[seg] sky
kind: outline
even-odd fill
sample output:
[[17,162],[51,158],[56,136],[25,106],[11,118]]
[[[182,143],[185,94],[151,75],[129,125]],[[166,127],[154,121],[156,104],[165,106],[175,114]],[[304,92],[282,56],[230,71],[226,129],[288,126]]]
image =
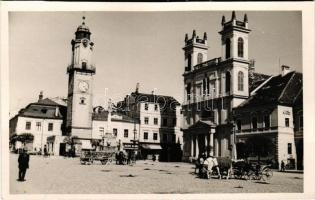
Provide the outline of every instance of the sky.
[[[82,22],[82,15],[86,17],[86,24],[92,33],[91,40],[95,43],[93,57],[96,68],[93,85],[94,91],[93,102],[94,106],[106,104],[108,97],[114,102],[119,101],[135,90],[136,83],[140,82],[140,92],[149,93],[154,90],[156,94],[173,96],[182,103],[184,91],[182,75],[184,71],[184,54],[183,49],[185,32],[191,37],[193,28],[201,38],[206,31],[208,35],[208,59],[221,56],[221,39],[218,33],[221,29],[221,19],[224,14],[227,20],[231,19],[231,11],[199,11],[189,12],[185,11],[159,12],[99,12],[10,12],[9,17],[9,57],[10,117],[30,103],[37,101],[40,91],[44,91],[44,97],[67,97],[67,89],[68,75],[65,68],[70,64],[71,52],[71,41],[77,28]],[[252,30],[249,36],[249,58],[256,60],[255,67],[256,72],[272,75],[277,75],[280,71],[280,65],[284,64],[290,66],[294,70],[302,72],[302,31],[301,12],[295,11],[248,11],[249,29]],[[236,11],[237,20],[243,20],[244,12]]]

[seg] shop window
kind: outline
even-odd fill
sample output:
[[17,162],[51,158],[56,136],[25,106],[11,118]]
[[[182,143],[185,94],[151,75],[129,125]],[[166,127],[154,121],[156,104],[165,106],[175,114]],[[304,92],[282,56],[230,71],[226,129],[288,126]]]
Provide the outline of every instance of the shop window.
[[163,134],[163,142],[165,142],[166,144],[167,140],[167,134]]

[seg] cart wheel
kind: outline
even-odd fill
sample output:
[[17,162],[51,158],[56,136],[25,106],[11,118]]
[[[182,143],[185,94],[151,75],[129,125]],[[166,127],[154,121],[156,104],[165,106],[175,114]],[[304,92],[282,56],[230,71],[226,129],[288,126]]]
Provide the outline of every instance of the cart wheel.
[[108,159],[108,163],[112,163],[112,159]]
[[273,173],[271,169],[267,168],[268,169],[264,169],[262,173],[262,179],[266,182],[270,181],[273,175]]

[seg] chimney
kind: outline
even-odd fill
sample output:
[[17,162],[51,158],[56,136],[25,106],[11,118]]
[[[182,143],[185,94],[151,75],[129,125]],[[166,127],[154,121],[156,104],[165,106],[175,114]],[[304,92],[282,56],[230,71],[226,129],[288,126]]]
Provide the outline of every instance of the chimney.
[[138,94],[139,93],[139,89],[140,85],[138,82],[136,85],[136,89],[135,93]]
[[41,102],[39,101],[43,100],[43,91],[40,91],[38,102]]
[[55,110],[55,117],[58,117],[60,112],[58,105]]
[[248,71],[249,69],[249,78],[253,79],[254,78],[255,66],[255,60],[253,59],[250,60]]
[[285,65],[282,65],[281,68],[281,75],[284,76],[290,72],[291,72],[290,67]]

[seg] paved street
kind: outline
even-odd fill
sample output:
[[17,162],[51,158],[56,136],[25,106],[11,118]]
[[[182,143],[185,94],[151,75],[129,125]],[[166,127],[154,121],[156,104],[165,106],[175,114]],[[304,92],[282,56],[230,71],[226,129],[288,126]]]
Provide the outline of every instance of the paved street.
[[193,165],[186,163],[161,163],[149,161],[139,161],[135,166],[102,165],[99,163],[91,165],[79,165],[79,158],[65,158],[61,157],[45,158],[34,156],[30,156],[30,168],[26,174],[26,182],[17,182],[18,171],[17,164],[17,155],[11,153],[10,158],[10,193],[15,194],[19,194],[23,193],[32,194],[44,193],[49,194],[80,194],[123,193],[155,193],[159,194],[170,193],[231,193],[254,192],[303,192],[303,174],[285,173],[275,172],[270,184],[265,184],[261,182],[253,181],[237,180],[233,179],[229,180],[221,180],[215,179],[207,180],[197,178],[193,173]]

